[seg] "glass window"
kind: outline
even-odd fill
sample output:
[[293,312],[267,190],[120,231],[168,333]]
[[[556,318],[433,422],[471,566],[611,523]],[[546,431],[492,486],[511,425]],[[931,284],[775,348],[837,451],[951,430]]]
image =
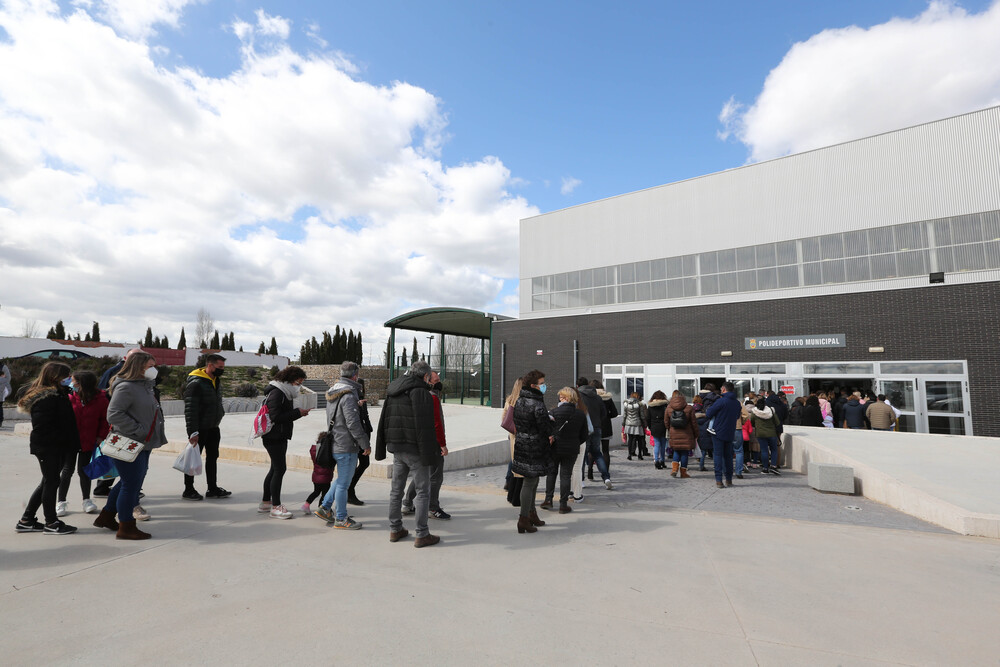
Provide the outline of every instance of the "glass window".
[[953,249],[949,247],[942,248],[938,247],[935,251],[937,262],[937,271],[950,272],[956,271]]
[[578,308],[584,305],[580,290],[572,290],[567,293],[568,295],[568,307],[573,308]]
[[846,281],[865,281],[870,280],[871,276],[868,257],[858,257],[845,260],[844,264]]
[[721,272],[729,272],[736,271],[737,267],[736,257],[736,253],[735,249],[726,249],[718,251],[718,270]]
[[676,368],[676,372],[680,374],[695,374],[718,375],[725,375],[725,365],[678,365]]
[[667,282],[663,280],[651,282],[651,300],[663,300],[667,298]]
[[950,222],[949,218],[940,220],[934,221],[933,226],[935,241],[935,245],[939,247],[943,246],[952,245]]
[[650,279],[650,262],[648,261],[635,262],[635,282],[648,282]]
[[606,288],[606,299],[608,304],[614,304],[619,302],[619,296],[617,287],[610,286]]
[[685,397],[688,402],[692,401],[698,390],[696,384],[696,380],[690,379],[678,379],[678,389]]
[[797,265],[793,265],[791,266],[779,267],[778,272],[778,287],[782,289],[790,288],[799,286],[799,269]]
[[1000,268],[1000,241],[991,241],[984,244],[985,264],[986,268]]
[[607,271],[605,267],[593,269],[593,287],[601,287],[607,285]]
[[928,272],[925,265],[924,250],[897,253],[897,260],[898,274],[901,276],[914,276],[921,275]]
[[618,284],[635,283],[635,265],[631,262],[626,264],[622,264],[618,266]]
[[867,363],[815,363],[813,364],[804,364],[804,374],[811,375],[836,375],[851,374],[870,375],[874,373],[874,368],[873,364]]
[[961,362],[882,362],[879,367],[882,374],[919,375],[964,374],[964,369]]
[[599,287],[594,289],[593,290],[593,305],[603,305],[607,304],[607,288],[603,287]]
[[589,288],[593,287],[593,270],[582,270],[580,273],[580,288]]
[[757,290],[757,277],[756,272],[751,270],[752,271],[741,271],[737,274],[738,278],[738,292],[749,292]]
[[973,243],[980,242],[983,240],[981,219],[978,215],[965,215],[951,219],[952,236],[954,244]]
[[980,270],[985,268],[985,251],[983,245],[979,244],[970,244],[968,245],[954,246],[953,248],[956,270],[960,271],[975,270]]
[[798,262],[797,251],[797,245],[795,241],[785,241],[777,244],[777,265],[784,265],[795,264]]
[[755,246],[756,264],[759,268],[773,267],[776,263],[776,253],[775,244],[771,243]]
[[548,310],[550,307],[550,302],[549,295],[545,294],[543,295],[536,295],[532,297],[532,311],[537,311]]
[[568,288],[568,277],[566,273],[554,274],[553,287],[553,291],[560,292],[566,291]]
[[619,284],[620,280],[620,276],[618,272],[618,266],[610,266],[606,268],[606,286],[613,286]]
[[913,412],[915,408],[914,391],[914,382],[902,380],[885,380],[880,383],[880,393],[884,394],[891,405],[897,409],[902,411]]
[[985,241],[995,241],[1000,240],[1000,211],[993,211],[981,214],[983,237]]
[[685,296],[683,281],[682,279],[675,279],[666,281],[667,287],[667,297],[671,299],[680,298]]
[[786,373],[786,364],[778,364],[772,363],[770,364],[760,364],[759,367],[758,373],[763,374],[782,374]]
[[844,260],[829,260],[822,262],[823,283],[841,283],[846,282]]
[[659,259],[650,261],[650,278],[653,280],[662,280],[666,278],[666,259]]
[[628,284],[620,286],[619,291],[620,303],[628,303],[636,301],[636,289],[635,284]]
[[683,257],[672,257],[666,259],[666,270],[668,278],[678,278],[684,275],[683,261]]
[[644,282],[635,284],[636,294],[636,301],[647,301],[651,300],[651,286],[649,282]]
[[693,277],[682,278],[685,297],[698,296],[698,279]]
[[594,300],[593,289],[583,289],[579,291],[581,301],[580,306],[590,306],[594,305]]
[[719,274],[719,293],[732,293],[738,291],[738,285],[737,274],[733,272],[729,273],[725,273]]
[[844,257],[851,257],[866,256],[868,253],[868,235],[864,229],[859,231],[847,232],[843,234],[844,244]]
[[552,308],[564,308],[568,307],[568,292],[555,292],[550,295]]
[[806,262],[813,261],[819,261],[821,258],[820,245],[819,238],[816,237],[801,239],[802,260]]
[[935,381],[927,380],[925,384],[927,407],[928,411],[932,412],[963,413],[964,409],[962,382],[958,381]]
[[731,364],[729,373],[734,375],[739,374],[756,374],[758,371],[758,366],[754,364]]
[[833,259],[839,259],[843,257],[843,240],[841,234],[833,234],[820,237],[820,241],[822,258],[826,260]]
[[760,269],[756,271],[756,279],[757,289],[762,290],[769,290],[778,288],[777,274],[777,270],[773,268],[768,268],[766,269]]
[[807,286],[812,285],[818,285],[822,284],[822,270],[820,262],[816,262],[812,263],[807,263],[803,265],[803,284]]
[[893,232],[891,228],[874,228],[868,230],[868,243],[871,254],[878,254],[892,252],[895,250],[895,245]]
[[718,257],[716,252],[701,253],[699,257],[701,275],[712,274],[718,272]]
[[719,278],[717,274],[704,276],[701,277],[701,295],[713,295],[719,293]]
[[625,366],[625,374],[639,375],[644,374],[645,368],[641,365],[636,366]]
[[683,265],[682,276],[697,276],[697,255],[687,255],[682,257]]
[[737,261],[737,268],[742,270],[747,269],[752,269],[756,267],[755,260],[755,249],[752,247],[745,247],[736,249]]
[[610,374],[611,375],[622,375],[622,366],[612,366],[608,365],[603,367],[603,373],[606,375]]
[[917,432],[915,415],[910,415],[902,414],[897,419],[898,430],[902,432],[908,432],[912,433]]
[[568,284],[567,288],[571,290],[575,290],[580,288],[580,271],[572,271],[567,273]]
[[873,279],[883,279],[892,278],[897,276],[896,267],[896,256],[893,254],[877,255],[870,258],[871,275]]
[[550,291],[550,276],[540,276],[532,279],[532,293],[535,294],[546,293]]
[[934,434],[965,435],[965,419],[960,417],[930,416],[928,418],[929,433]]
[[894,226],[894,233],[897,250],[912,250],[926,248],[926,242],[924,237],[925,231],[925,225],[921,222],[915,222]]

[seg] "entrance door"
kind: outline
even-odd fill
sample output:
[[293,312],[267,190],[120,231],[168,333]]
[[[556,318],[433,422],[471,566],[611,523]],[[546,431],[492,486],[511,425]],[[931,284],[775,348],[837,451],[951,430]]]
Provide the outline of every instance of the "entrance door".
[[739,377],[737,378],[730,378],[728,381],[732,383],[736,394],[739,401],[742,403],[748,393],[752,390],[751,379],[744,377]]
[[918,413],[918,405],[917,396],[918,388],[916,379],[879,379],[876,384],[878,393],[884,394],[890,405],[901,413],[897,417],[898,424],[897,430],[905,432],[926,432],[926,427],[921,428],[921,417]]
[[922,406],[926,405],[927,432],[939,434],[962,435],[971,434],[971,411],[969,402],[967,381],[956,379],[934,379],[919,379]]

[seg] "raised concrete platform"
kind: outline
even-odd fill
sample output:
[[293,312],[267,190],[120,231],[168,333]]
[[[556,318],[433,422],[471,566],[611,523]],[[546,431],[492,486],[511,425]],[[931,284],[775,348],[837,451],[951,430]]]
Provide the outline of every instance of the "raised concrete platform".
[[855,494],[855,481],[852,467],[838,464],[822,463],[811,461],[807,465],[809,486],[818,491],[831,493],[850,494]]
[[990,438],[798,427],[786,427],[783,448],[790,467],[804,473],[811,462],[845,465],[853,468],[857,491],[866,497],[927,521],[966,535],[1000,538],[1000,487],[995,480],[996,470],[1000,469],[1000,439]]

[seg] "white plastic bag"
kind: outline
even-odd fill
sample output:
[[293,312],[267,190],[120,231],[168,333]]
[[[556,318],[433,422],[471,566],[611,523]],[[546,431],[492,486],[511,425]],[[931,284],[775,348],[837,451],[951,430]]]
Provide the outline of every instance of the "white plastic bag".
[[694,448],[691,453],[691,457],[696,460],[700,460],[702,455],[702,451],[699,445],[696,443]]
[[196,476],[201,474],[203,470],[202,460],[199,448],[195,445],[189,443],[185,449],[180,453],[173,464],[173,468],[178,470],[187,475]]

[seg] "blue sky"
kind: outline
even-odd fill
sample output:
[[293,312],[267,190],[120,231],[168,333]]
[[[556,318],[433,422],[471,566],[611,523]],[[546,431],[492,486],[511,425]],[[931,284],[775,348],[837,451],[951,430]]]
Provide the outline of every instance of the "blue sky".
[[[26,321],[37,320],[44,330],[61,317],[72,332],[98,319],[107,335],[134,340],[149,326],[173,339],[203,306],[248,349],[275,335],[283,352],[293,353],[305,339],[337,324],[363,330],[367,341],[385,340],[380,323],[412,307],[450,305],[516,314],[518,219],[1000,103],[1000,6],[987,0],[843,2],[386,2],[202,0],[0,0],[0,137],[0,214],[0,270],[13,278],[0,293],[0,333],[16,335]],[[152,283],[172,285],[171,298],[150,304],[146,290],[114,280],[114,267],[141,265]],[[43,272],[29,260],[40,245],[59,253],[67,268],[60,277]],[[177,284],[177,275],[199,275],[198,285]]]

